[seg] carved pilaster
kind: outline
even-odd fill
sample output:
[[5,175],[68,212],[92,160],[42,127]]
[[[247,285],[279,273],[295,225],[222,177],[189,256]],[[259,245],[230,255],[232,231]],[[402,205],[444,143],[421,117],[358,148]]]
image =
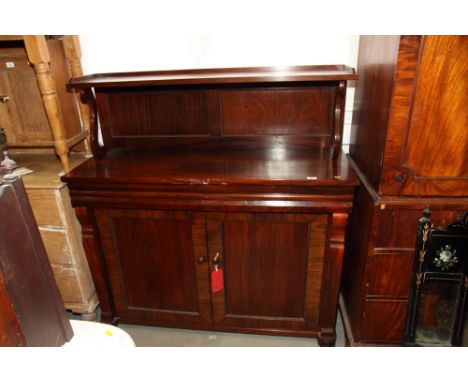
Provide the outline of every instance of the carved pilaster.
[[81,94],[82,98],[82,101],[86,103],[89,107],[91,113],[90,116],[90,134],[89,136],[90,140],[90,144],[93,155],[97,158],[102,158],[106,152],[105,147],[99,145],[98,130],[99,129],[98,124],[97,109],[96,102],[93,91],[89,87]]
[[335,98],[334,121],[334,130],[332,150],[333,154],[333,159],[337,159],[338,156],[341,150],[342,139],[344,119],[344,108],[345,104],[346,88],[346,81],[340,81],[336,93]]
[[116,319],[114,305],[106,268],[101,249],[97,229],[96,231],[93,212],[85,208],[76,208],[75,211],[82,228],[82,238],[86,256],[91,272],[98,296],[101,310],[101,321],[108,323],[116,323]]
[[328,254],[325,258],[320,301],[319,333],[318,340],[320,346],[334,346],[336,339],[336,331],[335,331],[340,285],[343,260],[346,228],[348,219],[348,214],[344,213],[335,213],[330,217],[329,228]]

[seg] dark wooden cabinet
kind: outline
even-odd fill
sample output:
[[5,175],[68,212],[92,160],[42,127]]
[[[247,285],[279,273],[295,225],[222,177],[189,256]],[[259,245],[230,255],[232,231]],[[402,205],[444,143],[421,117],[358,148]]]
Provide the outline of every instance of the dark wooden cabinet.
[[[76,208],[83,227],[84,244],[99,296],[103,320],[111,322],[127,322],[204,329],[317,337],[321,345],[333,345],[344,247],[344,236],[357,178],[341,150],[344,98],[347,80],[356,78],[353,70],[342,66],[288,68],[282,72],[269,68],[220,69],[97,75],[73,79],[69,86],[82,91],[93,111],[92,145],[95,156],[63,177],[69,186],[72,203]],[[104,146],[97,142],[97,120],[101,123]]]
[[446,226],[462,216],[468,209],[468,187],[466,107],[465,108],[468,41],[467,36],[362,36],[360,42],[358,69],[359,79],[356,90],[350,150],[353,165],[361,181],[361,187],[356,191],[353,212],[350,218],[344,268],[341,306],[349,339],[352,344],[402,344],[403,339],[418,221],[425,207],[430,207],[434,226]]

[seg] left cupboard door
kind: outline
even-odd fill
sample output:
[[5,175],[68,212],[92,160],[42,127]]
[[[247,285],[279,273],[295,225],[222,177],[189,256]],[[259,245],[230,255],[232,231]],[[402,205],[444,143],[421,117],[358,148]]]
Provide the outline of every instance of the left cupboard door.
[[120,321],[147,324],[163,324],[182,326],[186,323],[206,324],[211,321],[210,289],[204,214],[182,211],[132,210],[116,209],[96,209],[95,214],[109,276],[115,307]]

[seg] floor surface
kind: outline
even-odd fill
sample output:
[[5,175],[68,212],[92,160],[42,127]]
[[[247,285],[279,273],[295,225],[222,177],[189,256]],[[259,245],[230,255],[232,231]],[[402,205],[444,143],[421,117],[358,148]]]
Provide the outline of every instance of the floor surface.
[[[308,338],[244,334],[220,332],[190,330],[125,324],[120,324],[119,327],[125,331],[131,336],[138,347],[317,347],[318,343],[316,339]],[[336,329],[337,333],[336,346],[345,346],[344,326],[338,313]],[[70,318],[75,319],[79,319],[79,315],[70,314]]]

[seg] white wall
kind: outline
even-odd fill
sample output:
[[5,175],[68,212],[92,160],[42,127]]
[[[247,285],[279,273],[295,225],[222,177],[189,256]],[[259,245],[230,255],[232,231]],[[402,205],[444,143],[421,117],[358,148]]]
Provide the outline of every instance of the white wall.
[[[82,63],[85,74],[108,72],[221,67],[264,66],[339,64],[344,64],[355,68],[357,63],[358,44],[359,36],[313,35],[286,33],[276,35],[272,34],[257,35],[225,34],[137,35],[80,35],[82,51]],[[347,95],[343,143],[347,144],[349,140],[354,91],[351,83]]]

